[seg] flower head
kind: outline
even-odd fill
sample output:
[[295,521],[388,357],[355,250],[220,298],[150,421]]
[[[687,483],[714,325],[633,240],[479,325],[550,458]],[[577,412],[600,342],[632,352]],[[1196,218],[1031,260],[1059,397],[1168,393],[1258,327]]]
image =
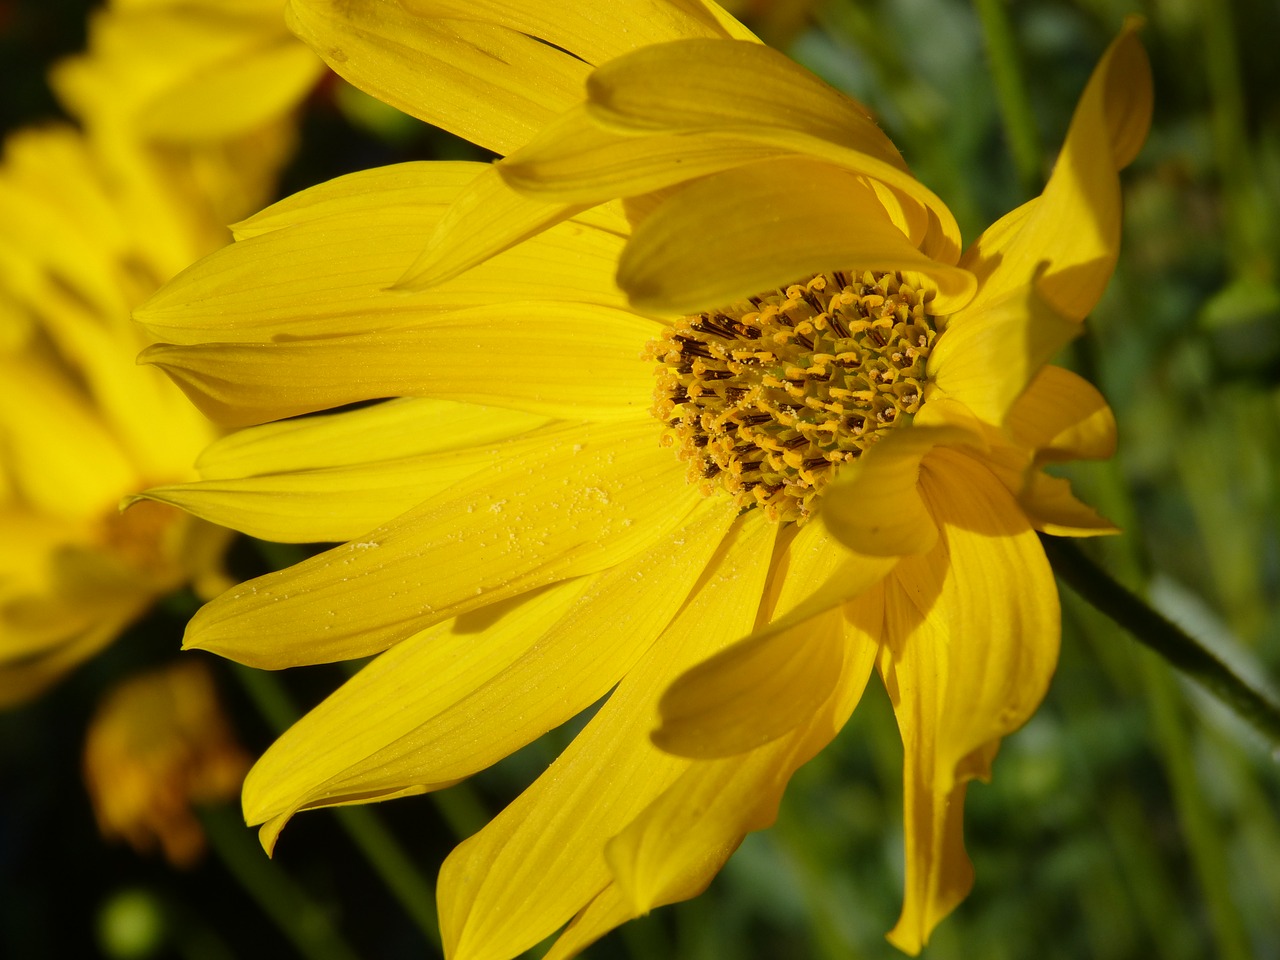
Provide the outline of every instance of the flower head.
[[204,834],[192,810],[195,805],[226,801],[235,797],[251,759],[236,742],[219,703],[209,669],[197,662],[185,662],[134,677],[113,689],[99,705],[88,729],[84,754],[84,775],[100,830],[106,839],[121,837],[140,852],[150,852],[158,843],[167,860],[178,868],[192,865],[205,849]]
[[[351,175],[286,200],[236,228],[240,242],[189,270],[137,313],[164,344],[147,351],[212,416],[248,428],[205,451],[202,482],[153,490],[151,497],[264,537],[347,542],[308,561],[233,590],[204,608],[189,625],[187,642],[266,668],[382,654],[269,749],[246,781],[245,809],[268,845],[297,810],[436,790],[479,770],[608,695],[603,705],[553,767],[444,864],[440,896],[446,948],[456,958],[508,958],[570,922],[551,954],[565,957],[625,920],[702,890],[747,832],[769,824],[790,774],[836,735],[877,667],[895,705],[904,741],[908,876],[904,912],[890,939],[913,953],[973,882],[959,831],[966,781],[987,776],[999,742],[1035,710],[1055,666],[1059,627],[1056,591],[1035,531],[1087,535],[1112,529],[1041,468],[1050,460],[1110,455],[1115,425],[1094,388],[1046,360],[1078,330],[1113,269],[1120,225],[1118,176],[1144,139],[1151,100],[1146,60],[1130,24],[1094,71],[1045,194],[1003,218],[963,253],[955,221],[858,105],[759,43],[711,3],[634,2],[606,20],[573,3],[556,11],[496,0],[464,19],[448,1],[425,5],[294,3],[293,26],[343,74],[388,101],[508,155],[496,165],[409,164]],[[282,418],[381,397],[390,402],[293,421]]]

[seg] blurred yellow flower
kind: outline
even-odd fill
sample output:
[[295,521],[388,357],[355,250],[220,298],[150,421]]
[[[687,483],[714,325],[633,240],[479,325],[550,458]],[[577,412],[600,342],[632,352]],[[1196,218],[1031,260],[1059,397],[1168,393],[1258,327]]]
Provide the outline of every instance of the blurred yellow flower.
[[210,206],[216,224],[228,223],[271,200],[277,174],[294,148],[296,108],[327,71],[318,57],[287,30],[279,0],[114,0],[90,16],[88,50],[57,62],[50,73],[50,82],[65,108],[85,127],[99,154],[116,162],[116,177],[126,177],[138,170],[136,155],[142,147],[183,166],[183,175],[199,184],[202,204]]
[[[1035,530],[1085,536],[1113,529],[1041,468],[1052,460],[1111,455],[1115,423],[1097,390],[1047,359],[1076,333],[1112,274],[1119,238],[1119,170],[1139,151],[1150,118],[1150,69],[1130,24],[1092,75],[1045,193],[998,221],[963,253],[951,211],[914,177],[863,108],[752,38],[714,4],[633,0],[603,19],[578,2],[547,7],[490,0],[464,20],[449,0],[414,6],[298,0],[289,8],[294,28],[354,84],[508,157],[494,166],[413,163],[351,175],[289,198],[235,228],[239,242],[189,270],[136,314],[163,343],[147,351],[209,415],[247,428],[205,451],[201,482],[150,491],[150,497],[265,538],[347,543],[223,595],[192,619],[185,642],[267,669],[382,654],[279,740],[248,775],[243,803],[268,847],[297,810],[438,790],[492,763],[607,696],[607,700],[549,771],[444,863],[439,902],[447,955],[472,960],[512,957],[570,922],[548,956],[566,957],[627,919],[701,891],[747,832],[770,823],[788,777],[838,732],[877,666],[896,708],[905,748],[907,878],[904,911],[890,939],[913,954],[973,883],[959,828],[967,780],[987,776],[1001,737],[1020,726],[1039,703],[1057,660],[1057,593]],[[295,421],[265,422],[388,396],[392,402]]]
[[194,457],[216,434],[162,375],[135,366],[134,355],[148,341],[130,321],[130,309],[186,263],[220,244],[216,225],[185,203],[184,184],[162,176],[166,168],[159,164],[123,181],[110,175],[77,132],[63,126],[17,133],[6,141],[0,182],[0,340],[0,707],[29,699],[112,640],[158,598],[194,578],[206,591],[226,588],[217,566],[226,533],[162,506],[121,515],[120,499],[151,484],[193,476]]
[[88,50],[59,62],[52,71],[51,82],[72,113],[86,121],[108,114],[132,129],[141,139],[174,144],[202,143],[232,139],[275,123],[292,112],[324,73],[323,62],[288,31],[279,0],[113,0],[90,17]]
[[89,725],[84,752],[84,776],[101,834],[107,839],[122,838],[141,854],[151,852],[158,843],[166,859],[177,868],[192,866],[205,850],[205,837],[192,807],[229,801],[237,795],[251,759],[237,743],[221,707],[210,671],[200,662],[181,662],[135,677],[112,689],[99,705]]

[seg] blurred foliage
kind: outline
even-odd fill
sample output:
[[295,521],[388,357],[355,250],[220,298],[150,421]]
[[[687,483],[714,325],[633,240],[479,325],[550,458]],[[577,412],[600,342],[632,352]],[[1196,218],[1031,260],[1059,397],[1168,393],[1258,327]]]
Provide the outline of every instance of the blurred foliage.
[[[1126,175],[1126,243],[1115,281],[1068,360],[1102,387],[1118,414],[1122,447],[1116,460],[1072,471],[1079,493],[1125,527],[1125,536],[1090,545],[1108,568],[1260,685],[1280,675],[1280,199],[1280,7],[1268,0],[1012,0],[1003,4],[1024,82],[1044,177],[1090,70],[1127,13],[1143,14],[1157,85],[1156,118],[1148,146]],[[1006,741],[992,784],[969,792],[967,843],[978,873],[974,893],[938,930],[926,958],[1280,958],[1280,773],[1274,756],[1237,722],[1065,590],[1063,659],[1047,702],[1025,730]],[[96,700],[120,677],[172,658],[195,599],[178,596],[39,703],[0,718],[0,955],[218,958],[303,955],[236,869],[250,835],[232,830],[228,848],[185,874],[98,840],[78,773],[84,728]],[[750,837],[706,895],[626,927],[587,953],[598,959],[896,958],[882,936],[896,917],[901,895],[901,752],[885,696],[873,685],[847,730],[795,778],[776,828]],[[1032,194],[1011,153],[978,15],[964,0],[830,0],[812,3],[751,1],[737,7],[797,60],[870,105],[920,178],[953,207],[968,238]],[[333,925],[361,957],[437,956],[436,948],[374,875],[335,812],[305,814],[285,835],[274,863],[257,857],[261,883],[281,883]],[[286,177],[286,191],[350,170],[407,158],[477,156],[468,146],[393,115],[333,82],[307,104],[300,159]],[[465,785],[465,791],[384,804],[374,812],[428,877],[454,842],[521,789],[573,734],[561,729]],[[6,60],[3,125],[29,122],[56,109],[39,80],[49,58],[83,43],[82,6],[72,0],[34,5],[0,0],[0,53]],[[273,732],[229,665],[195,652],[216,668],[244,744],[260,751]],[[281,678],[291,699],[313,704],[342,677],[338,666],[293,670]],[[241,546],[236,558],[245,577],[293,561],[292,548]],[[212,812],[216,841],[234,812]]]

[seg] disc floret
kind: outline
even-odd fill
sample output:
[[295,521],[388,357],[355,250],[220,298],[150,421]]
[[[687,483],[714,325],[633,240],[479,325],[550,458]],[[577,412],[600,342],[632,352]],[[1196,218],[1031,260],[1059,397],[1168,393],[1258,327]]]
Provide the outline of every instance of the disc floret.
[[659,362],[653,414],[668,425],[661,442],[676,447],[689,466],[688,479],[709,495],[721,487],[743,508],[760,507],[771,520],[801,522],[812,513],[814,499],[831,479],[839,465],[853,460],[888,431],[909,422],[923,401],[926,361],[938,334],[934,319],[925,310],[933,292],[919,290],[898,273],[865,272],[859,277],[838,270],[755,297],[731,307],[680,319],[649,347],[649,356]]

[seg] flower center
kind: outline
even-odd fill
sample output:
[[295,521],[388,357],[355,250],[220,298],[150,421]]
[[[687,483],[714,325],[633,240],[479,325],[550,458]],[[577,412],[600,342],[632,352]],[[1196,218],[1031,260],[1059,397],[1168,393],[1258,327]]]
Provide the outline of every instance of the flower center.
[[897,273],[864,273],[858,278],[837,270],[748,300],[732,307],[681,319],[648,347],[648,357],[659,361],[653,414],[668,425],[661,442],[679,448],[679,457],[689,463],[688,479],[709,495],[719,484],[742,508],[761,507],[772,521],[804,521],[812,512],[812,503],[840,464],[853,460],[887,431],[909,421],[922,402],[926,361],[938,331],[924,309],[933,292],[916,290]]

